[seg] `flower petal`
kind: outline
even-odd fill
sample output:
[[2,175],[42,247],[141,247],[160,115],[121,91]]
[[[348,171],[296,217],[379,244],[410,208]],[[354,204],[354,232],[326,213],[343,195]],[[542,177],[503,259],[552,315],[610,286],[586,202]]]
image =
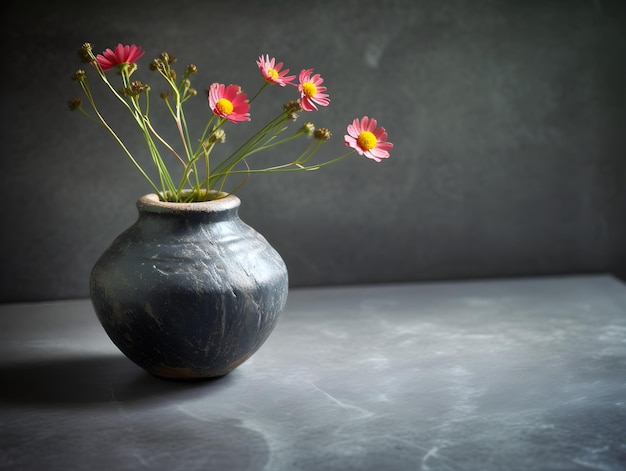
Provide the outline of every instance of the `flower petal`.
[[104,72],[116,66],[127,63],[130,64],[135,63],[139,58],[143,56],[144,52],[141,47],[134,44],[132,45],[124,45],[120,43],[112,49],[105,49],[102,53],[97,55],[96,59],[100,67]]
[[[389,150],[393,149],[393,144],[387,141],[387,134],[384,127],[376,128],[377,124],[377,120],[364,116],[359,120],[358,118],[354,119],[352,123],[347,126],[347,133],[344,137],[344,142],[346,146],[350,147],[358,154],[378,162],[389,157]],[[363,133],[371,133],[370,135],[361,136]],[[372,138],[372,134],[375,139],[375,143]]]

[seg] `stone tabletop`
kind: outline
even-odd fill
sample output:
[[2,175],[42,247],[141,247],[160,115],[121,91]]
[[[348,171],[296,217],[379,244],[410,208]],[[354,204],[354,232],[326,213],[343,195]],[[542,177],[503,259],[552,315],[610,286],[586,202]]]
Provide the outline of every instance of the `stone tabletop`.
[[293,289],[277,328],[260,350],[230,375],[206,382],[182,383],[156,379],[134,365],[114,347],[98,323],[89,300],[0,305],[0,470],[9,470],[291,470],[626,470],[626,284],[608,275],[592,275],[494,280]]

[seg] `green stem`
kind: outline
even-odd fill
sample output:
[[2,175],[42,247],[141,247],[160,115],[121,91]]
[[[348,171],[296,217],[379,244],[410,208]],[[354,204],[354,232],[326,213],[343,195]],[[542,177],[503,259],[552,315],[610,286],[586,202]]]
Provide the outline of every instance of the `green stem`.
[[157,194],[160,194],[160,190],[135,159],[132,154],[123,142],[115,132],[108,124],[98,109],[96,105],[87,82],[85,80],[81,85],[93,110],[98,118],[99,123],[109,132],[131,161],[149,183]]
[[253,135],[241,145],[229,156],[216,167],[213,171],[223,175],[227,174],[228,170],[233,168],[244,158],[249,155],[252,151],[269,133],[272,129],[278,127],[287,120],[287,116],[285,112],[281,112],[281,113]]
[[269,84],[268,82],[264,81],[263,85],[260,88],[257,92],[252,98],[248,100],[248,103],[252,103],[261,93]]

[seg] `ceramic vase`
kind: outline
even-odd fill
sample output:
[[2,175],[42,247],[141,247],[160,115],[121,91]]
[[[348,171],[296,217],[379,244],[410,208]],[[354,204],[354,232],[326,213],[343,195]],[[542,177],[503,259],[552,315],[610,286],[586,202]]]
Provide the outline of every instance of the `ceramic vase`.
[[166,379],[181,380],[206,379],[225,375],[241,364],[261,347],[273,330],[286,302],[288,291],[288,273],[283,259],[262,235],[241,220],[238,213],[241,202],[234,194],[206,202],[182,203],[161,202],[156,194],[144,195],[136,202],[139,214],[137,221],[117,237],[96,262],[90,276],[90,295],[96,315],[111,340],[128,358],[153,375]]

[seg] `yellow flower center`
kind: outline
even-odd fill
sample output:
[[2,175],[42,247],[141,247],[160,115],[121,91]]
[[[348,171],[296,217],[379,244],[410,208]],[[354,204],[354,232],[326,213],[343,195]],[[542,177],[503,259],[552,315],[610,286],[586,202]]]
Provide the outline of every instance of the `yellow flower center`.
[[376,147],[377,141],[375,136],[372,132],[366,131],[362,131],[359,135],[357,139],[357,143],[363,150],[368,151]]
[[224,115],[228,115],[232,113],[234,108],[232,102],[229,100],[225,98],[221,98],[217,101],[216,106],[216,108],[220,113]]
[[268,77],[275,79],[279,76],[278,71],[277,73],[276,69],[270,68],[268,68],[267,73]]
[[306,82],[302,84],[302,89],[305,95],[309,98],[314,97],[317,93],[317,89],[315,85],[310,82]]

